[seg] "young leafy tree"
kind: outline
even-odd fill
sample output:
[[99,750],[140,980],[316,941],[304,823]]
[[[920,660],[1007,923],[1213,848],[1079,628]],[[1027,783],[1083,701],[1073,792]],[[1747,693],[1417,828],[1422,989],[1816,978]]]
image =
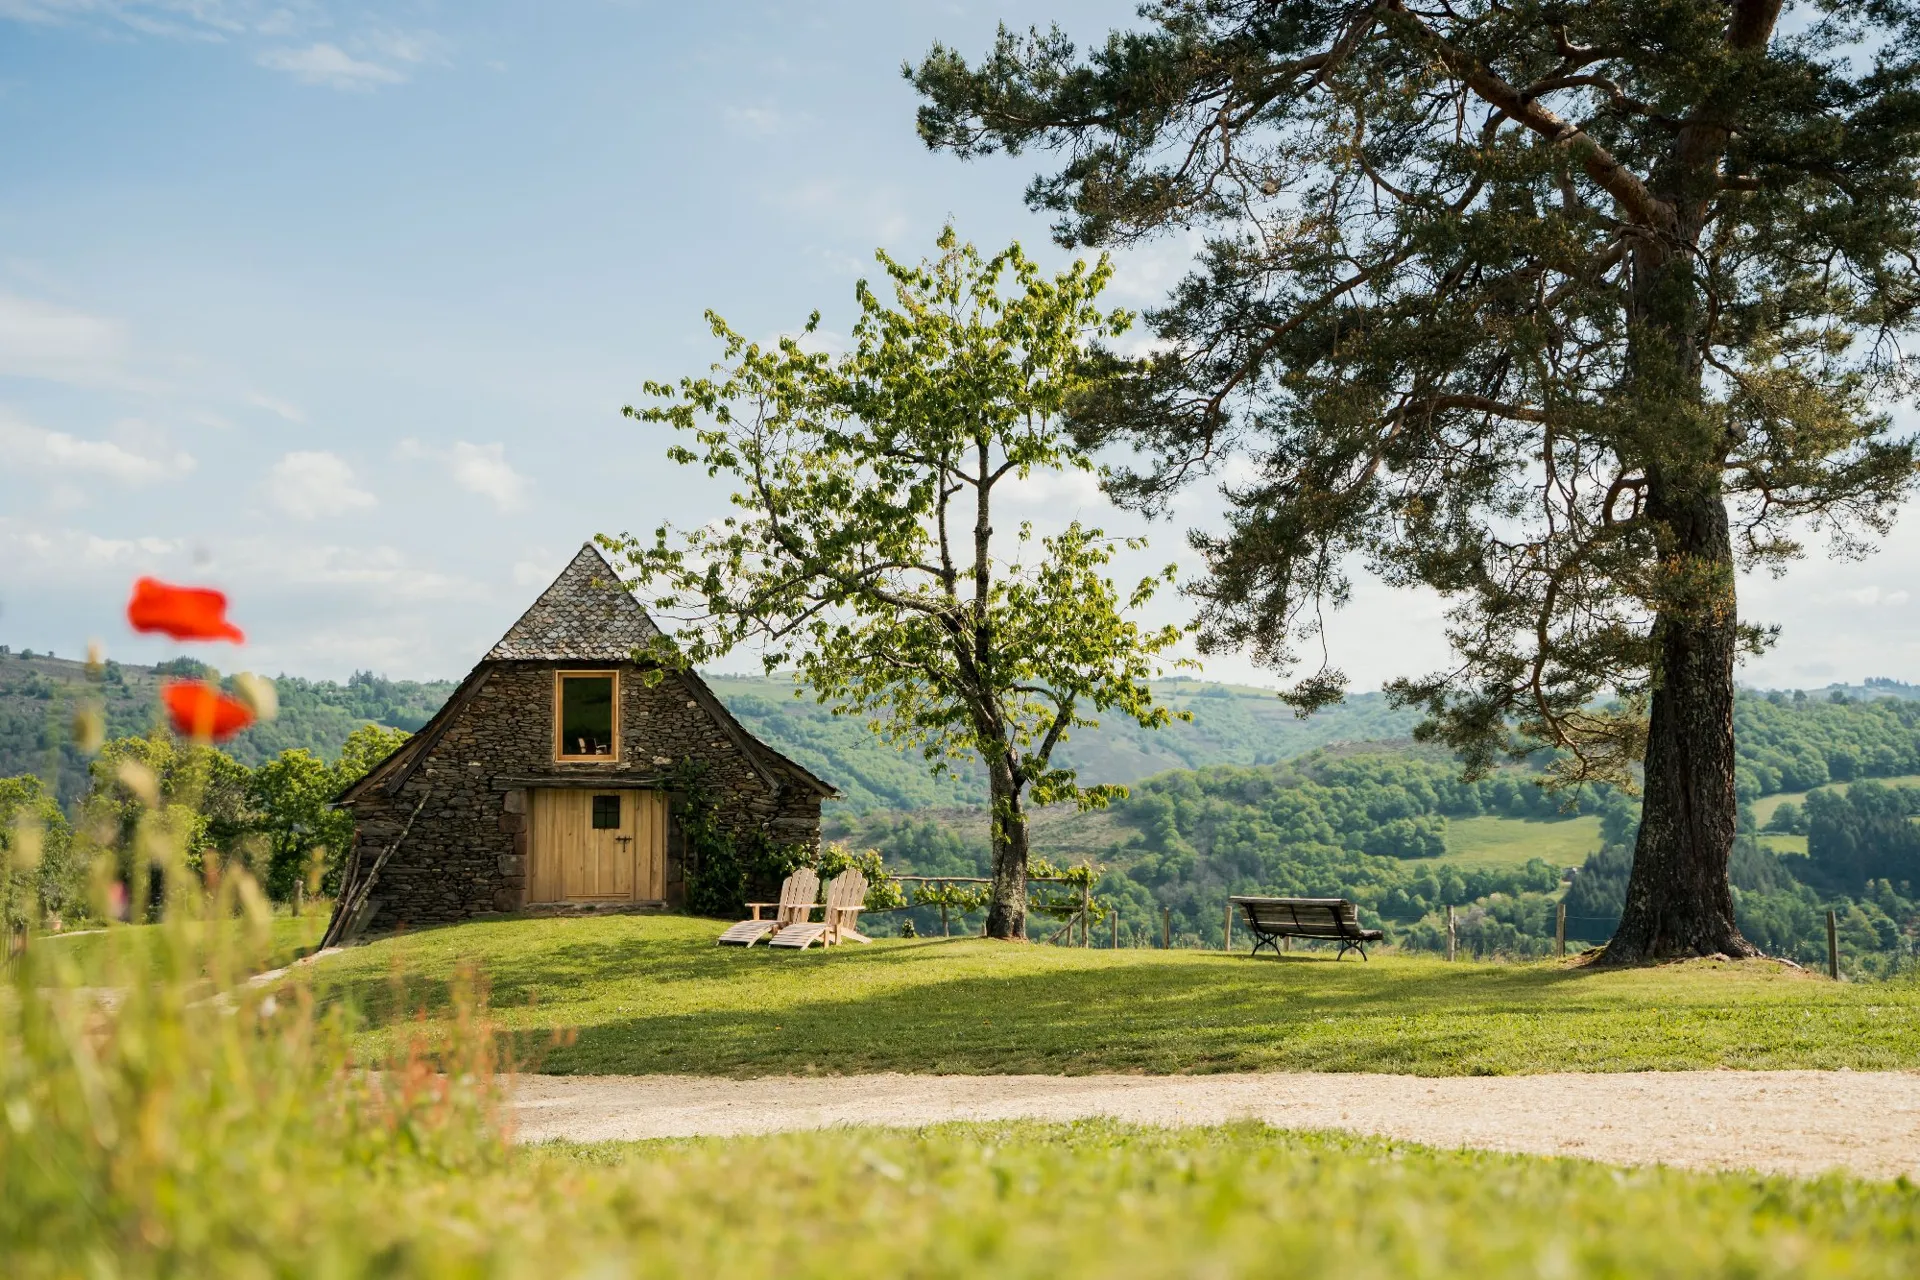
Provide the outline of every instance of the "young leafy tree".
[[895,297],[888,303],[862,282],[856,291],[861,313],[844,356],[810,351],[795,337],[763,349],[708,315],[726,354],[715,375],[645,388],[663,403],[626,413],[686,433],[668,456],[738,483],[732,517],[692,531],[661,527],[651,540],[602,538],[679,631],[656,655],[673,663],[704,663],[746,643],[759,646],[768,672],[789,667],[835,710],[864,715],[885,740],[920,749],[939,769],[971,757],[987,768],[992,806],[993,888],[986,930],[1001,939],[1025,936],[1028,807],[1069,800],[1100,807],[1123,788],[1082,785],[1052,758],[1059,743],[1094,713],[1118,712],[1150,727],[1169,720],[1145,683],[1178,629],[1144,629],[1128,616],[1152,596],[1158,581],[1145,579],[1123,598],[1105,572],[1116,542],[1076,522],[1045,538],[1003,514],[1018,482],[1036,474],[1093,469],[1091,458],[1062,431],[1062,408],[1097,375],[1089,345],[1121,331],[1129,317],[1095,307],[1110,267],[1079,263],[1048,281],[1016,245],[986,260],[947,229],[937,259],[910,267],[879,254]]
[[[1394,585],[1426,584],[1449,597],[1453,669],[1392,686],[1477,771],[1512,747],[1556,747],[1567,779],[1624,779],[1643,759],[1645,803],[1624,915],[1605,959],[1752,951],[1736,929],[1726,871],[1736,824],[1732,716],[1734,659],[1769,637],[1736,617],[1736,571],[1784,566],[1812,530],[1850,552],[1886,528],[1914,473],[1914,441],[1894,434],[1881,406],[1909,389],[1901,344],[1914,330],[1920,139],[1920,4],[1889,0],[1164,0],[1082,60],[1059,30],[1022,39],[1005,32],[978,66],[938,45],[916,69],[922,137],[963,157],[1042,146],[1065,153],[1064,168],[1029,188],[1066,243],[1125,243],[1176,230],[1205,233],[1197,267],[1150,318],[1165,351],[1075,409],[1083,439],[1130,438],[1149,452],[1121,492],[1149,506],[1184,479],[1238,452],[1247,477],[1228,488],[1229,531],[1200,541],[1211,571],[1200,585],[1204,646],[1239,647],[1286,667],[1361,564]],[[1302,708],[1338,699],[1344,678],[1326,662],[1293,690]]]

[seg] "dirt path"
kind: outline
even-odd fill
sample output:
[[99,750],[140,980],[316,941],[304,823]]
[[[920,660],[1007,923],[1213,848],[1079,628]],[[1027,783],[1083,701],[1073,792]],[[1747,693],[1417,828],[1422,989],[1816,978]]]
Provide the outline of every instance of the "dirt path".
[[735,1080],[703,1077],[522,1077],[514,1099],[520,1139],[597,1141],[704,1135],[734,1135],[861,1124],[904,1126],[963,1120],[1108,1118],[1153,1125],[1212,1125],[1251,1117],[1282,1127],[1345,1129],[1439,1146],[1576,1156],[1623,1164],[1653,1163],[1808,1175],[1838,1167],[1867,1177],[1920,1176],[1920,1072],[1699,1071],[1457,1078],[1356,1074],[1251,1074],[1191,1076],[866,1076]]

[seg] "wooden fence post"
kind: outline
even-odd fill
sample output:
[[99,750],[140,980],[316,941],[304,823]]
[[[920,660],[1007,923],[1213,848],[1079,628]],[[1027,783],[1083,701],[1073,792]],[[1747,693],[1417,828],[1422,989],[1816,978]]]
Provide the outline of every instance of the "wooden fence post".
[[1226,904],[1225,910],[1223,936],[1223,950],[1231,954],[1232,947],[1233,903],[1229,900]]
[[1837,981],[1840,977],[1837,942],[1837,916],[1835,911],[1830,909],[1826,913],[1826,925],[1829,973],[1831,978]]
[[1447,962],[1452,962],[1456,959],[1457,941],[1455,908],[1451,904],[1447,908]]
[[943,938],[950,938],[951,936],[949,913],[949,908],[947,903],[943,901],[941,904],[941,911],[943,934]]
[[1090,947],[1089,937],[1090,921],[1090,886],[1083,884],[1081,920],[1081,945],[1083,949]]
[[1110,915],[1111,933],[1110,949],[1118,949],[1118,912],[1117,907],[1112,910]]
[[1170,911],[1170,907],[1163,906],[1163,949],[1171,949]]
[[1557,957],[1564,958],[1566,951],[1566,925],[1567,913],[1564,901],[1557,904],[1556,917],[1556,934],[1555,941]]

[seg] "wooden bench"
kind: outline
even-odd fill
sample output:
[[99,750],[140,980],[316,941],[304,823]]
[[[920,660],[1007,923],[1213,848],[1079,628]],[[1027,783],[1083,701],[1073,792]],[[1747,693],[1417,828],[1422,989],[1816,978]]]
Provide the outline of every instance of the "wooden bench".
[[1381,930],[1361,928],[1355,904],[1346,899],[1292,898],[1235,896],[1229,901],[1239,905],[1254,936],[1252,955],[1265,946],[1278,956],[1280,939],[1294,937],[1337,941],[1340,945],[1336,959],[1341,959],[1348,950],[1356,950],[1367,960],[1364,943],[1380,941],[1384,936]]

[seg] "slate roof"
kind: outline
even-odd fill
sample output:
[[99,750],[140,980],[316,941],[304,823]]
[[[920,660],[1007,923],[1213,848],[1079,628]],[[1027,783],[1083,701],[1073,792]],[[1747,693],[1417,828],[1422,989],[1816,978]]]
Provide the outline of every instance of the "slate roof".
[[[495,661],[586,661],[616,663],[632,660],[633,650],[661,633],[593,543],[586,544],[562,573],[507,632],[424,727],[333,800],[333,804],[350,806],[379,784],[394,795],[486,680]],[[839,796],[837,788],[749,732],[694,671],[672,673],[764,775],[769,768],[784,772],[827,797]]]
[[486,655],[486,660],[582,660],[615,662],[627,660],[635,650],[661,634],[641,606],[620,582],[618,575],[594,544],[588,542],[559,576]]

